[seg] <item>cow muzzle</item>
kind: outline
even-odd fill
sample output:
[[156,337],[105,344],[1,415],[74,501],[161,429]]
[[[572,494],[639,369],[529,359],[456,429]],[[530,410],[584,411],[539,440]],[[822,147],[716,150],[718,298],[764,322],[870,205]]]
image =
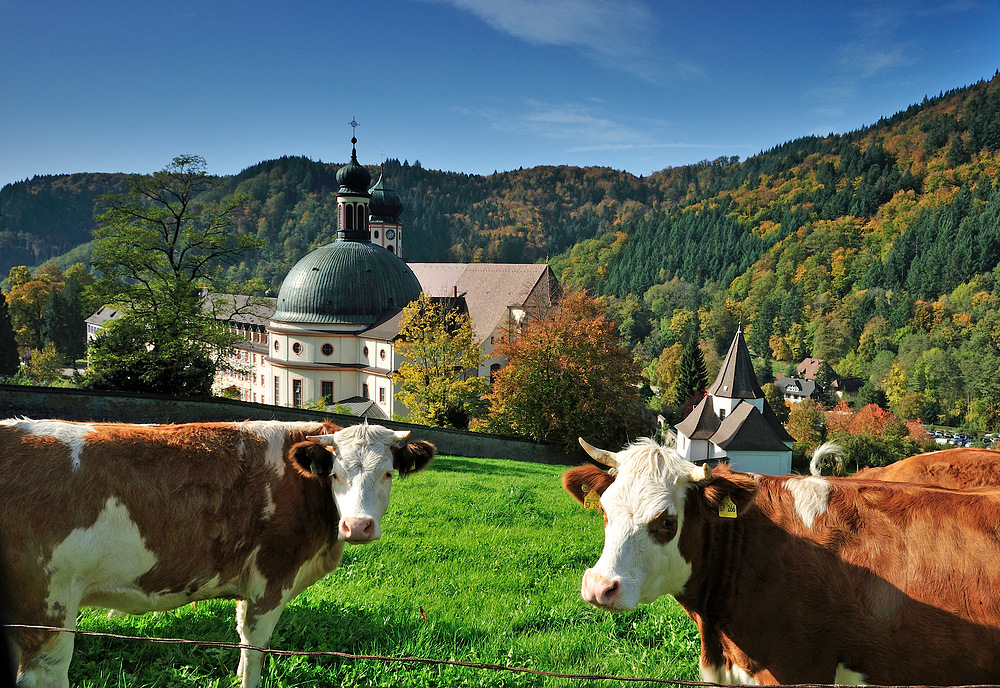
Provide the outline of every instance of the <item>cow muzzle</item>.
[[355,543],[367,543],[380,539],[380,529],[373,518],[369,517],[360,518],[354,517],[344,517],[340,522],[339,526],[340,538],[348,542]]
[[617,611],[623,609],[620,605],[622,590],[620,581],[611,581],[592,569],[588,569],[584,574],[581,593],[584,600],[593,605],[612,611]]

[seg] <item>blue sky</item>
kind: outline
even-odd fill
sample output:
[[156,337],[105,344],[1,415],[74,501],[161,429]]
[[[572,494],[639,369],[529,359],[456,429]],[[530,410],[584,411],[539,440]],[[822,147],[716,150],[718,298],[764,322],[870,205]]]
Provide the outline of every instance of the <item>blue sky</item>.
[[867,2],[676,2],[669,0],[361,0],[356,2],[299,0],[180,0],[108,1],[0,0],[0,185],[42,174],[94,171],[153,172],[179,154],[205,156],[210,173],[233,174],[250,165],[286,154],[342,163],[350,156],[351,119],[356,118],[360,162],[377,165],[382,156],[420,162],[426,168],[483,174],[544,164],[605,166],[640,174],[724,155],[745,157],[803,135],[851,131],[934,94],[991,77],[1000,65],[1000,4],[994,0],[934,0]]

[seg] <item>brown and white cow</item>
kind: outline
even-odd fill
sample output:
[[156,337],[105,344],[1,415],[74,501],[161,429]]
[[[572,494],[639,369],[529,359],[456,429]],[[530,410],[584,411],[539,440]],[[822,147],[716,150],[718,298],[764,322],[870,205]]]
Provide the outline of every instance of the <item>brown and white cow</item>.
[[[321,423],[261,421],[175,425],[138,425],[15,419],[0,421],[0,532],[5,542],[14,589],[12,623],[74,628],[79,606],[110,607],[132,613],[170,609],[192,601],[211,598],[235,598],[237,629],[242,644],[266,647],[283,608],[290,599],[337,566],[346,542],[366,543],[378,539],[394,472],[404,475],[423,469],[433,457],[434,447],[423,441],[404,443],[409,434],[366,423],[345,428]],[[18,686],[68,686],[67,673],[73,650],[73,634],[20,631]],[[262,653],[242,650],[238,670],[243,688],[259,686]]]
[[673,595],[698,625],[702,644],[699,668],[705,680],[720,683],[870,683],[892,685],[997,684],[1000,676],[1000,490],[950,490],[931,486],[873,480],[815,477],[771,477],[695,466],[671,450],[646,439],[613,454],[581,442],[596,461],[616,468],[614,476],[594,466],[580,466],[564,473],[563,486],[587,506],[597,493],[606,524],[604,549],[597,563],[584,574],[581,594],[591,604],[613,611],[634,609],[663,595]]
[[[1000,487],[1000,451],[982,448],[954,448],[910,456],[883,467],[865,467],[851,477],[857,479],[873,479],[897,482],[911,482],[958,489],[984,487]],[[811,475],[820,476],[824,458],[837,453],[840,448],[823,445],[817,450],[810,465]]]

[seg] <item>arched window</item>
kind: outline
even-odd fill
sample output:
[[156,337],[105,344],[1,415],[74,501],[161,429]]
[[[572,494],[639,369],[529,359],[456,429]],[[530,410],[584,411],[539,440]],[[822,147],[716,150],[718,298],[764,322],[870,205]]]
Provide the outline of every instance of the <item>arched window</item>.
[[394,246],[390,244],[386,247],[389,251],[391,253],[395,253]]
[[495,374],[502,366],[498,363],[493,363],[490,368],[490,384],[493,384],[495,381]]
[[345,229],[350,230],[354,229],[355,212],[353,204],[344,204],[345,220]]

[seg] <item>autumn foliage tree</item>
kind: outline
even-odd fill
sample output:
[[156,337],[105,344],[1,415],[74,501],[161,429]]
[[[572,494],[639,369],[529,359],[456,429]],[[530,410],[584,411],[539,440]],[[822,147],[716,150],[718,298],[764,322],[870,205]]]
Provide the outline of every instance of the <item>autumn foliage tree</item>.
[[410,421],[428,425],[464,428],[468,426],[469,417],[478,409],[489,382],[477,374],[483,359],[483,352],[478,345],[470,316],[450,304],[434,300],[422,291],[419,298],[402,309],[401,338],[395,350],[405,359],[394,378],[400,385],[397,397],[410,411]]
[[520,435],[572,451],[578,451],[577,438],[581,436],[597,445],[616,450],[630,440],[649,433],[650,428],[644,420],[637,385],[640,381],[640,369],[629,351],[621,346],[617,324],[608,317],[594,298],[581,292],[566,294],[555,309],[538,315],[507,336],[494,353],[507,359],[508,365],[497,371],[492,392],[486,396],[490,410],[482,425],[487,431]]
[[[826,440],[836,443],[841,447],[844,464],[851,470],[867,466],[883,466],[911,455],[932,450],[936,447],[924,427],[918,422],[905,422],[891,412],[873,404],[867,404],[854,411],[846,401],[839,401],[835,406],[823,412],[824,422],[814,418],[814,422],[824,424]],[[794,431],[790,420],[790,432],[798,439],[795,432],[803,426],[800,422]],[[812,401],[814,410],[822,410],[822,405]],[[793,417],[798,409],[793,408]]]

